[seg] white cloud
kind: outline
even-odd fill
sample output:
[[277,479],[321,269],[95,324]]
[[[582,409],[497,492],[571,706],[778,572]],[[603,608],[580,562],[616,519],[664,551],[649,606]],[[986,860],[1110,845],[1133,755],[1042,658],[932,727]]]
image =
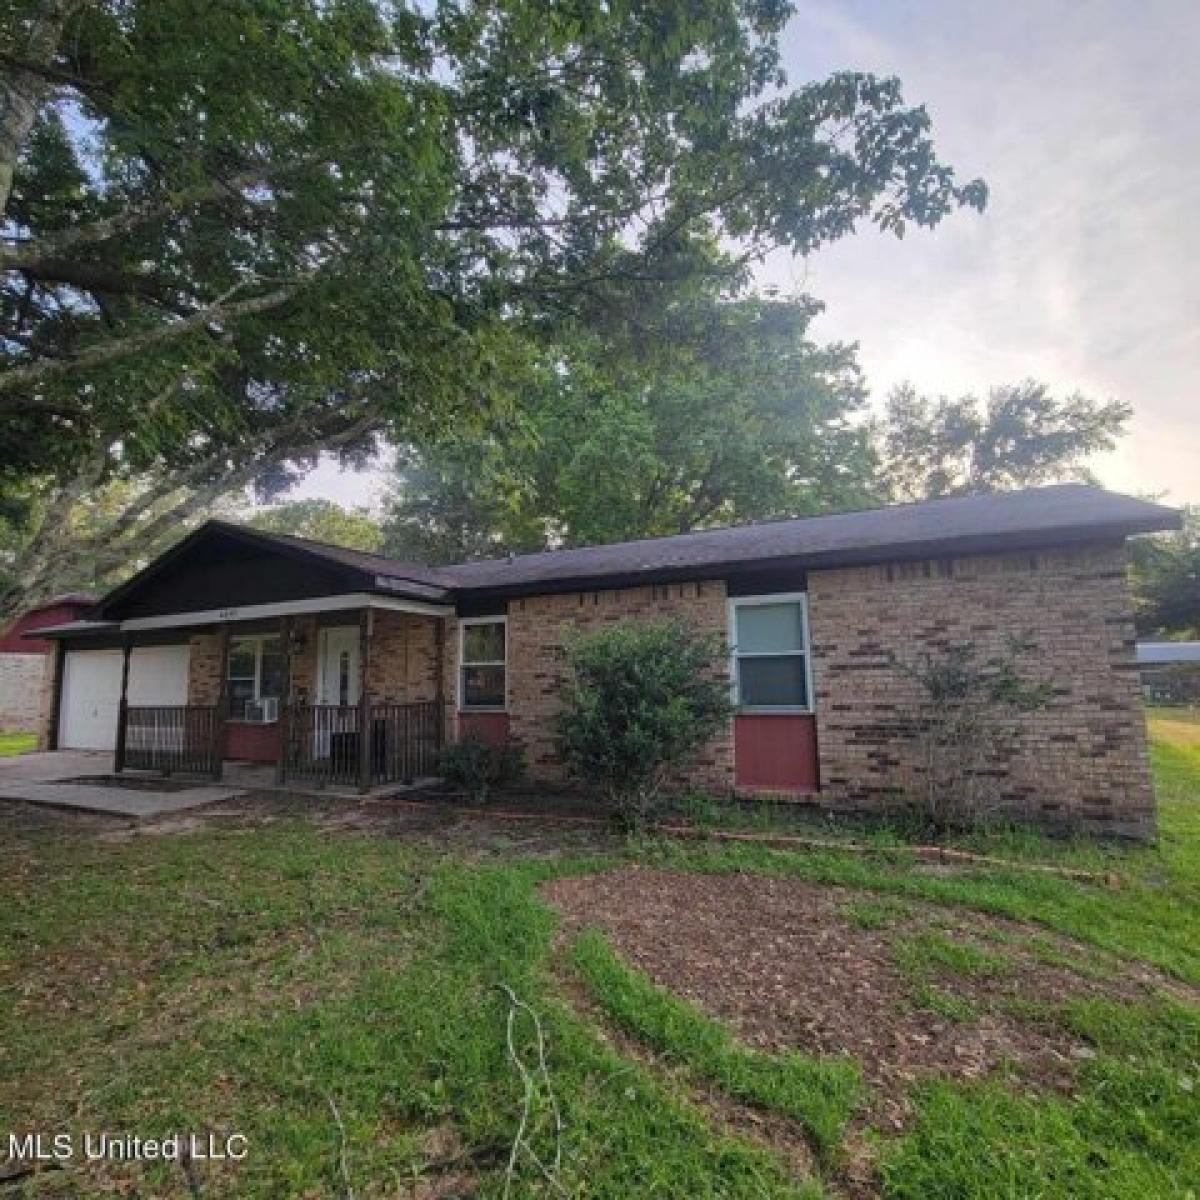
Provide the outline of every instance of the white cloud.
[[1119,451],[1094,464],[1107,483],[1128,490],[1168,490],[1174,500],[1200,501],[1200,226],[1192,213],[1200,188],[1200,143],[1193,115],[1200,106],[1200,77],[1191,62],[1200,39],[1200,6],[1188,3],[972,2],[945,0],[882,4],[803,2],[786,35],[786,64],[798,81],[848,66],[901,76],[908,100],[929,107],[939,147],[964,176],[984,175],[993,195],[985,215],[957,214],[932,233],[913,232],[900,243],[867,229],[798,265],[778,256],[763,271],[763,280],[809,290],[829,305],[816,330],[824,336],[858,341],[876,398],[904,378],[931,390],[955,393],[1032,375],[1061,388],[1126,399],[1135,409],[1131,435]]

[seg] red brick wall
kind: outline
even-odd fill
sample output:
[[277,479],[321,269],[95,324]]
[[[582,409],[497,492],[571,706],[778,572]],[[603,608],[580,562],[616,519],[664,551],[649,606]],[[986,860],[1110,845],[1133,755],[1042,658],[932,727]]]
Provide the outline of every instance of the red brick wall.
[[1021,718],[1019,738],[998,767],[1001,812],[1049,824],[1137,837],[1153,835],[1154,815],[1143,710],[1134,658],[1134,633],[1123,543],[1089,548],[810,572],[808,586],[823,803],[837,808],[884,809],[901,805],[919,784],[915,747],[901,732],[921,699],[919,686],[893,668],[888,652],[910,660],[926,649],[934,654],[954,642],[974,642],[981,656],[1003,652],[1010,635],[1029,635],[1037,648],[1021,656],[1022,675],[1054,685],[1050,706]]
[[426,616],[379,610],[375,612],[367,682],[373,700],[392,703],[414,703],[438,699],[441,666],[438,619]]
[[[621,622],[681,619],[699,632],[726,635],[726,588],[721,580],[524,598],[511,601],[508,610],[508,702],[511,736],[526,747],[531,778],[551,783],[561,782],[566,774],[555,752],[553,725],[566,672],[564,642],[573,631],[592,631]],[[729,792],[733,786],[732,727],[703,749],[681,781],[719,792]],[[450,662],[456,668],[457,644]],[[456,678],[452,669],[447,678]]]

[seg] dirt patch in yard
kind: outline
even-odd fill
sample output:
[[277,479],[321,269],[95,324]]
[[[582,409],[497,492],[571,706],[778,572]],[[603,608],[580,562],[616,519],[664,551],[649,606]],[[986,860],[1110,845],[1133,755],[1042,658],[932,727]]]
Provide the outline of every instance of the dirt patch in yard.
[[728,1024],[749,1045],[776,1051],[794,1049],[820,1055],[850,1053],[860,1062],[870,1090],[870,1119],[885,1128],[901,1128],[907,1120],[909,1086],[921,1077],[937,1074],[964,1080],[1002,1072],[1038,1087],[1069,1089],[1077,1063],[1092,1054],[1089,1047],[1049,1019],[1037,1019],[1031,1007],[1085,995],[1127,1001],[1144,1000],[1168,982],[1151,968],[1114,962],[1096,950],[1019,923],[838,888],[759,876],[719,876],[632,868],[550,882],[543,893],[563,914],[568,930],[599,926],[623,956],[657,982]]

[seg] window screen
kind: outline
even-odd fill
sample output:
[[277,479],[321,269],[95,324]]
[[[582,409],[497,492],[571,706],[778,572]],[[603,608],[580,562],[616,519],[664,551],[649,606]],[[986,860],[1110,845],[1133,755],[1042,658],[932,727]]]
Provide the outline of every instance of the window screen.
[[462,708],[504,708],[506,703],[506,626],[503,620],[462,625],[461,658],[460,668],[461,674],[460,700]]
[[805,624],[805,607],[802,600],[740,602],[734,607],[734,666],[737,701],[742,709],[808,709],[812,706],[808,686],[807,642]]

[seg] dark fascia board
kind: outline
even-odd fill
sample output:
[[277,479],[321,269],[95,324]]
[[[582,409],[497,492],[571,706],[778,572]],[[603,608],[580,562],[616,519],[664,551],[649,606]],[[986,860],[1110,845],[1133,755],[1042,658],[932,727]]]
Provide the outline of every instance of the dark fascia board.
[[74,621],[58,625],[35,628],[21,633],[22,639],[59,639],[94,636],[100,636],[119,631],[120,627],[118,622],[106,621]]
[[460,605],[476,604],[487,599],[511,599],[540,595],[633,587],[680,582],[713,580],[789,571],[806,571],[940,558],[959,558],[979,554],[1029,551],[1090,544],[1110,544],[1123,541],[1131,533],[1161,530],[1161,522],[1148,524],[1145,530],[1131,530],[1128,520],[1110,527],[1093,525],[1083,527],[997,535],[983,534],[894,545],[837,550],[823,553],[773,558],[759,557],[669,568],[650,568],[643,571],[600,575],[564,577],[527,583],[455,589]]

